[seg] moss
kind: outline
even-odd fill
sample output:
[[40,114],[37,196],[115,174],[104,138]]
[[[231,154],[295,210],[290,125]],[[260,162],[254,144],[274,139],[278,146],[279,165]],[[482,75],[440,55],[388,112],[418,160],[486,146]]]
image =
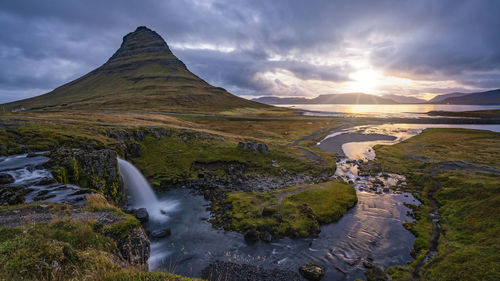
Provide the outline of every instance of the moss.
[[67,168],[62,167],[55,169],[54,169],[52,173],[53,176],[56,181],[60,183],[66,184],[70,183],[69,182],[66,169]]
[[358,201],[354,188],[340,181],[336,181],[307,186],[297,186],[269,192],[229,192],[224,203],[232,205],[232,209],[225,214],[232,222],[224,227],[242,232],[252,227],[258,229],[270,232],[274,238],[289,236],[305,237],[316,234],[318,224],[326,224],[337,220]]
[[[226,140],[218,138],[204,138],[193,134],[186,141],[179,133],[168,136],[164,136],[159,140],[151,136],[146,136],[141,143],[141,156],[132,160],[147,178],[156,181],[168,181],[196,179],[199,172],[208,172],[221,176],[225,174],[227,168],[233,164],[240,167],[246,174],[259,174],[280,176],[284,173],[289,174],[305,173],[314,176],[326,172],[333,173],[335,166],[332,166],[332,162],[325,164],[319,164],[315,161],[302,157],[302,152],[295,148],[282,145],[270,145],[270,154],[249,151],[237,148],[237,141]],[[273,161],[279,164],[279,167],[273,166]]]
[[[432,197],[439,205],[440,223],[443,230],[438,241],[437,256],[419,269],[419,275],[426,280],[497,280],[499,277],[497,264],[500,259],[500,222],[500,214],[496,211],[500,203],[499,175],[488,170],[500,170],[500,134],[487,131],[456,129],[427,129],[422,134],[392,146],[376,146],[376,151],[378,159],[385,171],[403,173],[407,176],[409,183],[408,189],[415,193],[423,204],[415,209],[417,221],[413,223],[404,223],[406,227],[416,235],[414,246],[415,261],[405,268],[401,266],[390,268],[388,272],[394,280],[410,280],[413,272],[429,250],[429,243],[432,231],[432,218],[429,214],[432,208],[428,199]],[[459,166],[455,166],[451,161],[457,161]]]

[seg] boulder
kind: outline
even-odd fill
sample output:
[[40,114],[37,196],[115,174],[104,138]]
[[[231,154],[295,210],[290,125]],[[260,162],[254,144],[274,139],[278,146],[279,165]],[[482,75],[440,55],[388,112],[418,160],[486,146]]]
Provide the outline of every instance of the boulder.
[[272,236],[270,232],[266,231],[261,235],[261,239],[265,242],[270,243],[272,240]]
[[0,174],[0,184],[9,184],[14,182],[16,180],[9,174]]
[[118,239],[117,244],[120,252],[122,256],[127,262],[131,264],[138,265],[146,269],[148,265],[147,262],[149,257],[150,251],[150,243],[144,230],[141,227],[133,229],[125,238]]
[[149,221],[149,215],[146,208],[140,208],[133,211],[133,215],[141,222],[144,223]]
[[240,142],[238,144],[238,148],[245,150],[252,151],[257,151],[262,153],[267,154],[269,153],[269,149],[267,145],[263,143],[260,143],[258,144],[254,142],[251,141],[246,143]]
[[245,232],[244,237],[245,241],[250,242],[254,242],[258,241],[259,237],[258,233],[255,227],[251,227]]
[[315,281],[319,281],[324,276],[324,272],[322,268],[319,266],[313,263],[309,263],[304,265],[299,268],[299,271],[304,278],[308,280]]
[[367,281],[383,281],[390,280],[388,276],[382,268],[375,266],[374,267],[370,269],[365,272],[365,276],[367,277]]
[[165,228],[167,229],[153,230],[151,233],[151,238],[156,239],[158,239],[170,236],[171,234],[171,229],[169,228]]

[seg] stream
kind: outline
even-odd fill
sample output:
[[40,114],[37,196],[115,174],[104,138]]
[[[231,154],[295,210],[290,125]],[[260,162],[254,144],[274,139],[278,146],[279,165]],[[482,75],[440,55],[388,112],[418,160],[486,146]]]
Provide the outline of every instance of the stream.
[[[412,195],[401,191],[401,187],[406,184],[404,176],[395,174],[358,175],[358,164],[375,158],[375,153],[372,148],[375,144],[394,144],[417,134],[427,127],[451,127],[485,129],[500,132],[500,125],[453,125],[387,124],[380,125],[354,127],[330,134],[318,145],[343,134],[352,134],[352,141],[335,144],[341,145],[344,157],[338,159],[335,177],[341,177],[357,189],[358,203],[337,222],[322,226],[320,236],[316,238],[292,239],[286,238],[267,243],[260,241],[254,244],[246,244],[242,234],[214,229],[208,221],[210,214],[206,209],[210,203],[202,197],[189,190],[179,188],[157,193],[157,199],[161,208],[168,209],[165,216],[159,219],[155,215],[146,226],[150,230],[170,228],[172,233],[170,237],[152,241],[151,245],[150,270],[157,271],[165,270],[187,276],[200,277],[201,270],[214,260],[219,260],[296,271],[303,264],[313,262],[323,267],[325,271],[324,280],[353,280],[357,278],[364,278],[364,261],[386,268],[395,265],[404,265],[412,261],[410,254],[415,237],[401,225],[405,221],[413,221],[410,211],[404,204],[421,204]],[[381,140],[357,141],[356,135],[392,136]],[[147,208],[155,208],[156,203]]]

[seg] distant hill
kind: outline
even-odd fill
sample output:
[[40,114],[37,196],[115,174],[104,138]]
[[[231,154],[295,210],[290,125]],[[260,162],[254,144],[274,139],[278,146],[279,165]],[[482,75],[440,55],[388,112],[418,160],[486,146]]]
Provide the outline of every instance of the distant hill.
[[455,97],[457,97],[467,95],[467,93],[453,92],[455,93],[443,94],[437,96],[426,102],[431,104],[436,103],[440,103],[444,100],[448,98]]
[[302,98],[283,98],[268,96],[270,97],[263,97],[252,99],[252,101],[258,102],[266,104],[271,104],[275,105],[282,104],[300,104],[309,103],[307,102],[311,100],[310,99]]
[[77,79],[59,87],[47,94],[19,101],[4,104],[4,108],[9,110],[32,109],[46,110],[67,108],[71,109],[92,110],[161,111],[196,112],[216,112],[238,108],[269,108],[269,106],[244,99],[228,93],[225,89],[212,86],[188,70],[184,63],[177,58],[170,50],[167,44],[159,34],[145,27],[138,27],[135,31],[128,34],[124,37],[121,46],[104,65]]
[[438,103],[449,104],[453,104],[476,105],[500,105],[500,89],[495,90],[487,91],[486,92],[472,93],[456,97],[449,97]]
[[427,101],[425,100],[413,97],[404,96],[391,94],[392,95],[385,95],[382,97],[390,99],[398,103],[405,104],[411,104],[426,103]]
[[252,100],[268,104],[394,104],[398,103],[393,100],[373,95],[370,95],[362,93],[347,93],[345,94],[332,94],[320,95],[316,97],[311,99],[301,98],[288,98],[268,97],[264,97],[256,99]]

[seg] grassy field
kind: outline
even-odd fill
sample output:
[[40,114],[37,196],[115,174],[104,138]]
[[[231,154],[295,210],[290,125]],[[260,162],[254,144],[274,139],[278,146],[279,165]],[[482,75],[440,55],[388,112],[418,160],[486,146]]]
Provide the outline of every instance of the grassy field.
[[357,202],[357,198],[354,188],[341,181],[334,181],[314,185],[296,186],[268,192],[230,192],[225,202],[231,204],[232,208],[226,215],[231,219],[231,224],[226,226],[229,229],[244,232],[250,228],[256,228],[261,236],[268,231],[274,239],[286,236],[299,237],[307,237],[316,234],[319,224],[325,224],[336,221],[341,218],[343,214]]
[[[414,247],[415,260],[408,266],[396,266],[388,270],[394,280],[411,280],[416,277],[425,280],[500,280],[500,215],[498,208],[500,201],[500,134],[486,131],[459,129],[427,129],[421,134],[393,146],[375,146],[377,157],[384,171],[400,173],[405,174],[409,180],[409,190],[414,192],[424,204],[416,208],[417,222],[405,225],[417,236]],[[423,262],[424,257],[437,241],[437,256],[427,263]],[[441,229],[433,227],[430,211],[438,209]]]
[[[94,196],[89,199],[89,204],[84,211],[91,212],[108,212],[117,219],[115,223],[103,225],[91,218],[77,220],[71,219],[72,207],[64,204],[44,203],[45,210],[52,214],[60,214],[60,218],[49,222],[32,223],[20,226],[12,227],[0,226],[0,280],[166,280],[179,281],[198,280],[165,273],[151,273],[133,265],[126,265],[117,261],[117,239],[125,237],[135,228],[139,227],[140,223],[132,216],[124,213],[117,208],[107,203],[102,196]],[[0,213],[11,212],[24,213],[27,208],[33,211],[40,207],[40,202],[13,206],[0,207]]]

